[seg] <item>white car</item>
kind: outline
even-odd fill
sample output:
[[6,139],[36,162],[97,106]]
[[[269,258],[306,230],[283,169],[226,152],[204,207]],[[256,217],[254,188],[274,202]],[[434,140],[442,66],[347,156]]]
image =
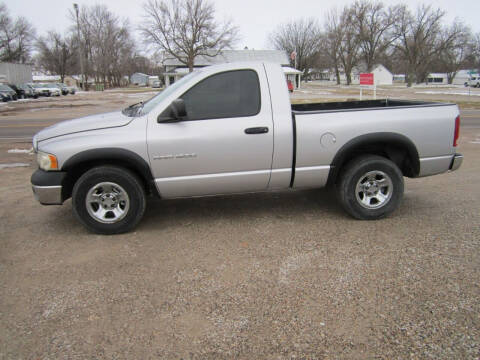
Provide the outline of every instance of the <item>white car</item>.
[[39,96],[48,96],[46,97],[55,96],[60,96],[61,94],[61,90],[56,85],[52,84],[34,84],[33,86]]
[[480,75],[472,75],[468,81],[466,83],[465,81],[465,86],[478,87],[480,87]]
[[61,89],[57,84],[53,84],[54,83],[50,84],[44,84],[46,88],[48,88],[50,91],[50,96],[61,96]]
[[468,84],[468,86],[480,88],[480,77],[479,75],[475,75],[471,77],[467,84]]

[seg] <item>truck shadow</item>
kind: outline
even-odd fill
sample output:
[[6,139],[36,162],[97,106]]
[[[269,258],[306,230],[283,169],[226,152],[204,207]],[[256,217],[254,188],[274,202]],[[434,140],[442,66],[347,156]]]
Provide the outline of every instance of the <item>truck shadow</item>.
[[138,229],[153,228],[161,228],[177,226],[181,226],[186,223],[216,221],[220,219],[233,221],[238,220],[245,221],[271,217],[288,219],[303,215],[333,218],[346,218],[347,216],[338,203],[332,189],[307,190],[258,193],[179,199],[165,200],[150,199],[147,205],[146,213]]

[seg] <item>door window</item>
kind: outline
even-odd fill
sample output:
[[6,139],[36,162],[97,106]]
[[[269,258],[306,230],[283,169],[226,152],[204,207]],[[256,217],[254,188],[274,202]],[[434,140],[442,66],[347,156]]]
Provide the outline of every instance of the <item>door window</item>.
[[201,81],[181,96],[185,103],[188,120],[197,120],[223,118],[246,117],[255,115],[259,113],[261,104],[260,88],[258,76],[256,72],[252,70],[237,70],[216,74]]

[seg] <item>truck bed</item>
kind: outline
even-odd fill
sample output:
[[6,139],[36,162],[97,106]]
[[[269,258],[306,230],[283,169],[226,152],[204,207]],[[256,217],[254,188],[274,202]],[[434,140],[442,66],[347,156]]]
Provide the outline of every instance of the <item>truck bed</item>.
[[377,100],[349,101],[300,104],[292,104],[291,106],[293,113],[306,113],[327,112],[346,111],[351,110],[355,111],[364,110],[370,110],[390,108],[396,108],[436,106],[447,106],[453,104],[445,103],[431,102],[406,100],[388,99],[381,99]]

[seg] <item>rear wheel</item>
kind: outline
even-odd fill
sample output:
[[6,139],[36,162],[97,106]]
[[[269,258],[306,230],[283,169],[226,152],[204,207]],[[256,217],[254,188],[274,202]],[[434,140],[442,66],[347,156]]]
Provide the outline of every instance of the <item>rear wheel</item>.
[[381,218],[387,216],[397,208],[401,201],[403,194],[404,187],[403,176],[400,170],[395,163],[383,157],[374,155],[364,155],[351,160],[344,168],[340,174],[340,178],[337,184],[337,196],[344,209],[352,216],[358,219],[365,220],[372,220]]
[[145,191],[143,185],[136,175],[126,169],[109,166],[100,166],[92,169],[83,174],[75,184],[72,194],[73,209],[76,216],[89,230],[101,234],[115,234],[127,232],[133,229],[140,221],[144,214],[146,203]]

